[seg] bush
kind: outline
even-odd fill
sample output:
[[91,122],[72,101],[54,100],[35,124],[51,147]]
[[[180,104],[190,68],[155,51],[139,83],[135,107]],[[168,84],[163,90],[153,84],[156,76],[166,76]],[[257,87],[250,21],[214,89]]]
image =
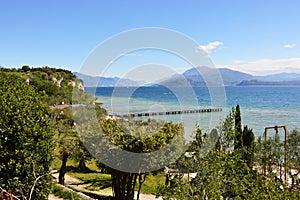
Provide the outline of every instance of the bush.
[[48,105],[41,100],[41,96],[35,91],[33,87],[25,84],[25,80],[13,75],[8,75],[0,73],[0,140],[0,187],[11,193],[21,199],[48,199],[48,195],[51,189],[51,178],[49,174],[49,168],[53,158],[52,154],[53,150],[53,136],[54,132],[50,120],[50,110]]

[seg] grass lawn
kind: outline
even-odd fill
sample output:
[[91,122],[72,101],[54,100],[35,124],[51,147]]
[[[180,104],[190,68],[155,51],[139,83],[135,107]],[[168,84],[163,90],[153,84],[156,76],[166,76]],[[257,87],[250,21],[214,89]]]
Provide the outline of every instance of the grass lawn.
[[113,198],[111,196],[95,194],[90,192],[82,191],[73,189],[75,192],[72,192],[64,190],[62,187],[56,184],[53,184],[52,188],[52,192],[50,192],[56,196],[57,196],[66,200],[85,200],[87,199],[80,196],[80,195],[76,193],[77,192],[79,192],[80,192],[95,199],[102,200],[112,200]]
[[105,192],[105,190],[111,191],[111,176],[108,174],[97,173],[93,172],[91,173],[73,172],[67,172],[67,174],[71,176],[80,180],[82,185],[86,187],[86,189],[91,190],[97,191],[101,191]]
[[[146,179],[142,186],[141,191],[141,193],[148,194],[156,194],[156,190],[158,186],[165,183],[165,176],[164,172],[161,172],[156,175],[152,175],[152,174],[147,175]],[[135,188],[137,191],[139,184],[137,184]]]
[[[72,172],[68,172],[67,174],[78,179],[82,181],[82,183],[87,189],[97,191],[101,191],[105,193],[110,192],[112,188],[111,187],[111,178],[110,174],[94,173],[88,173]],[[150,194],[155,194],[157,189],[158,185],[163,184],[164,184],[165,180],[165,178],[164,173],[160,173],[156,175],[149,174],[146,178],[146,180],[143,184],[141,189],[141,193]],[[135,188],[137,191],[138,187],[138,183]]]
[[67,191],[65,191],[62,187],[57,185],[58,184],[53,184],[51,192],[53,194],[56,196],[57,196],[66,200],[86,200],[79,195],[73,192]]
[[[111,181],[111,177],[110,174],[107,174],[99,173],[99,170],[96,165],[96,161],[94,159],[86,162],[87,167],[92,171],[88,172],[78,172],[77,167],[78,163],[72,160],[73,159],[68,159],[67,166],[67,174],[71,176],[80,180],[82,185],[87,189],[89,190],[96,191],[100,192],[104,194],[111,194],[111,189],[112,191],[111,185],[112,185]],[[141,193],[148,194],[154,194],[156,193],[156,189],[160,184],[164,184],[165,180],[165,176],[163,172],[161,172],[156,175],[152,175],[151,172],[148,176],[147,174],[146,180],[143,184],[141,189]],[[52,169],[56,169],[59,170],[61,163],[61,162],[57,157],[52,164]],[[138,182],[134,190],[138,190]]]
[[[77,171],[78,162],[75,161],[71,159],[68,159],[67,164],[67,171]],[[92,171],[98,172],[99,170],[97,166],[96,165],[96,161],[97,160],[93,159],[89,161],[86,161],[86,166]],[[51,169],[55,170],[59,170],[61,166],[61,162],[63,162],[57,157],[56,156],[53,162],[52,161]]]

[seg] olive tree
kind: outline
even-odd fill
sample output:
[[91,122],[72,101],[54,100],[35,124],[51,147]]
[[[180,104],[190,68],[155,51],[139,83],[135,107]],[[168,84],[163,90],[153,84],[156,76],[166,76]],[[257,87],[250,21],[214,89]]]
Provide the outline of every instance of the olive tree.
[[[130,119],[126,120],[122,119],[112,119],[107,117],[95,116],[93,117],[98,119],[91,120],[93,116],[89,116],[88,111],[86,116],[78,110],[77,111],[74,116],[78,115],[80,117],[75,117],[76,121],[76,126],[80,133],[82,141],[88,146],[90,151],[96,158],[100,158],[98,165],[100,168],[104,168],[104,164],[110,163],[106,171],[111,174],[113,195],[115,199],[124,200],[130,200],[134,199],[135,190],[135,186],[139,186],[137,189],[137,200],[139,196],[142,185],[146,178],[147,174],[145,169],[151,170],[153,166],[159,165],[167,160],[179,151],[183,150],[180,148],[184,146],[183,128],[181,124],[174,124],[170,122],[151,120],[146,121]],[[148,158],[152,160],[136,160],[132,157],[124,157],[123,152],[119,149],[136,154],[143,153],[148,154],[152,152],[155,152],[167,146],[171,142],[176,143],[179,148],[175,148],[169,151],[159,151],[158,156]],[[119,167],[127,165],[127,170],[122,170],[125,168]],[[89,123],[94,120],[98,123]],[[94,108],[85,107],[86,110]],[[132,168],[136,169],[138,170],[132,170]]]

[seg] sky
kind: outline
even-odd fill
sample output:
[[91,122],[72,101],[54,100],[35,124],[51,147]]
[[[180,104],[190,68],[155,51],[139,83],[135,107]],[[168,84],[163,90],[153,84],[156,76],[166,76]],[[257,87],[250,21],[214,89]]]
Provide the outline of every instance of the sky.
[[[154,27],[173,30],[190,38],[198,44],[197,49],[207,53],[216,67],[220,68],[224,67],[256,75],[263,75],[284,72],[291,72],[300,73],[300,0],[294,0],[168,0],[48,0],[18,0],[0,0],[0,65],[4,67],[19,67],[26,65],[33,67],[46,66],[64,68],[73,71],[81,71],[82,66],[91,53],[105,41],[125,31],[149,27]],[[118,59],[112,61],[106,71],[96,75],[113,76],[124,76],[131,73],[138,66],[148,66],[150,62],[155,64],[156,71],[161,65],[165,65],[180,73],[192,66],[185,61],[167,52],[145,49],[132,52],[125,52],[119,55]],[[178,41],[174,40],[174,45]]]

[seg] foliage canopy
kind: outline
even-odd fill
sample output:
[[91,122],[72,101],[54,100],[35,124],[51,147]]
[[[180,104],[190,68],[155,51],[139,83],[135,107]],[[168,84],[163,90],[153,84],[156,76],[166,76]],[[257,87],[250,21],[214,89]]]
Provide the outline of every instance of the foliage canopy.
[[48,105],[42,101],[40,94],[31,86],[26,85],[24,80],[15,75],[9,75],[0,73],[0,135],[0,186],[21,199],[48,199],[48,195],[51,187],[51,178],[49,174],[49,169],[53,156],[53,130],[50,118],[50,110]]

